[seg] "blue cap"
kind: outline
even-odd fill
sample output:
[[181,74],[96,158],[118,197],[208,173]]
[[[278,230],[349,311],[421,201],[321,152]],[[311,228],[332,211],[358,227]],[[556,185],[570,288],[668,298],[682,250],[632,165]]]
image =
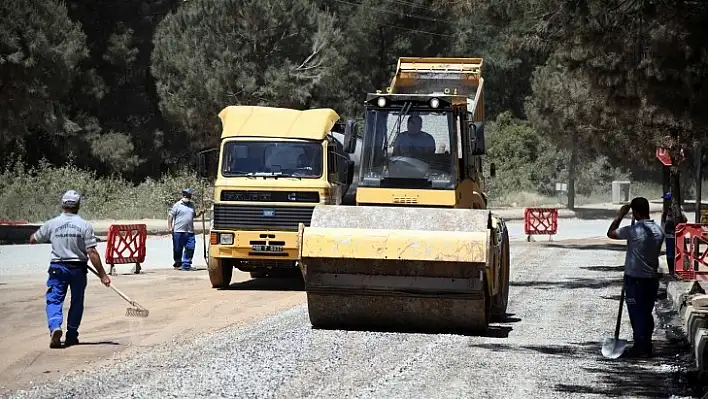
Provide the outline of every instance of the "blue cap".
[[193,193],[192,189],[188,188],[184,188],[186,189],[183,189],[182,193],[185,194],[192,195]]
[[77,191],[73,190],[68,190],[62,197],[61,202],[62,206],[69,207],[74,207],[80,205],[81,196],[80,195]]
[[671,200],[672,198],[672,196],[670,192],[667,192],[661,197],[665,200]]

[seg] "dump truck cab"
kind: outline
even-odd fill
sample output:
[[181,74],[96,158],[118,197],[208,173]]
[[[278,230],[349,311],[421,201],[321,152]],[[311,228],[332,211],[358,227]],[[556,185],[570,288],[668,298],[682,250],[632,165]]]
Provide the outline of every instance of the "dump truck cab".
[[[352,182],[354,167],[344,146],[353,144],[340,142],[332,134],[332,130],[353,128],[353,123],[342,124],[337,113],[330,109],[297,110],[280,108],[248,106],[227,106],[219,114],[222,124],[221,140],[215,181],[208,258],[208,271],[213,288],[225,287],[230,284],[233,269],[250,272],[253,277],[262,277],[280,272],[298,272],[297,228],[299,223],[309,224],[315,205],[339,205]],[[347,130],[345,137],[355,136]]]
[[392,84],[386,91],[368,94],[365,101],[364,132],[359,168],[355,207],[315,207],[310,225],[299,225],[300,266],[305,279],[309,318],[315,328],[359,328],[453,331],[486,331],[492,318],[504,318],[507,307],[509,284],[509,236],[504,221],[486,209],[482,157],[485,153],[483,80],[481,76],[482,58],[401,58]]

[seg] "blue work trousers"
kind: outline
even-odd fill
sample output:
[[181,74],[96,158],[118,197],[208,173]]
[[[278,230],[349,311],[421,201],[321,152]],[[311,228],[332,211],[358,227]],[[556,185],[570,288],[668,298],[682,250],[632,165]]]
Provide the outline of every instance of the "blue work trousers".
[[71,289],[71,299],[67,322],[67,337],[78,338],[78,329],[82,319],[84,308],[84,297],[87,284],[87,268],[79,266],[70,266],[60,263],[51,263],[48,271],[48,275],[46,298],[46,309],[48,326],[50,333],[57,328],[61,328],[63,321],[63,315],[62,308],[68,289]]
[[651,349],[651,343],[654,326],[653,309],[657,296],[659,285],[659,278],[638,278],[625,275],[626,302],[630,320],[633,331],[633,338],[635,346],[644,350]]
[[195,248],[195,233],[179,232],[173,232],[173,251],[174,267],[181,265],[182,269],[187,269],[191,267],[193,257]]

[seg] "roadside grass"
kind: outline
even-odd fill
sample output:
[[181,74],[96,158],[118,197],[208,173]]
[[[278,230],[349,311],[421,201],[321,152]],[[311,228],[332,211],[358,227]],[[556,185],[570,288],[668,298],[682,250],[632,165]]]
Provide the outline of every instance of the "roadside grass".
[[65,191],[72,189],[79,191],[82,195],[81,215],[88,220],[118,220],[125,219],[166,218],[169,207],[181,197],[181,190],[186,187],[194,189],[194,197],[199,203],[204,192],[208,197],[206,202],[210,204],[211,190],[207,182],[186,171],[179,171],[156,180],[148,179],[137,186],[122,179],[109,177],[97,178],[94,173],[80,169],[72,165],[53,167],[43,164],[36,168],[27,169],[20,165],[5,169],[0,175],[0,221],[26,220],[31,223],[44,221],[57,215],[60,211],[60,198]]

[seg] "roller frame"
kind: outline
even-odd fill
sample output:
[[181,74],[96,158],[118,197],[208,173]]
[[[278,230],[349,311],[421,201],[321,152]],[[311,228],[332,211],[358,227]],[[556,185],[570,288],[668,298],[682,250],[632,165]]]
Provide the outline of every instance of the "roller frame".
[[[445,261],[454,271],[472,267],[476,272],[466,278],[453,278],[442,276],[409,276],[405,277],[377,274],[375,268],[383,262],[392,262],[390,259],[349,259],[332,257],[326,258],[329,263],[324,267],[301,253],[300,267],[305,280],[310,321],[314,328],[328,328],[402,330],[449,332],[472,332],[483,333],[487,331],[490,321],[503,317],[506,311],[506,300],[501,302],[501,310],[494,313],[495,298],[508,292],[508,266],[505,270],[502,260],[504,246],[508,246],[508,231],[503,220],[485,209],[480,211],[488,216],[485,228],[480,230],[487,232],[488,255],[482,263],[461,262],[457,265]],[[341,273],[342,263],[367,262],[365,273]],[[303,239],[308,239],[308,231],[318,231],[314,210],[312,227],[299,226],[298,245],[302,252]],[[346,309],[359,316],[353,319],[332,309]],[[493,280],[500,279],[497,292],[493,293]],[[382,207],[360,207],[367,211],[373,211]],[[496,262],[499,266],[493,268],[490,262]],[[371,309],[384,309],[380,314]],[[411,270],[415,265],[411,263],[406,269]],[[331,214],[336,211],[330,208],[326,210]],[[427,310],[423,312],[415,311],[419,308]]]

